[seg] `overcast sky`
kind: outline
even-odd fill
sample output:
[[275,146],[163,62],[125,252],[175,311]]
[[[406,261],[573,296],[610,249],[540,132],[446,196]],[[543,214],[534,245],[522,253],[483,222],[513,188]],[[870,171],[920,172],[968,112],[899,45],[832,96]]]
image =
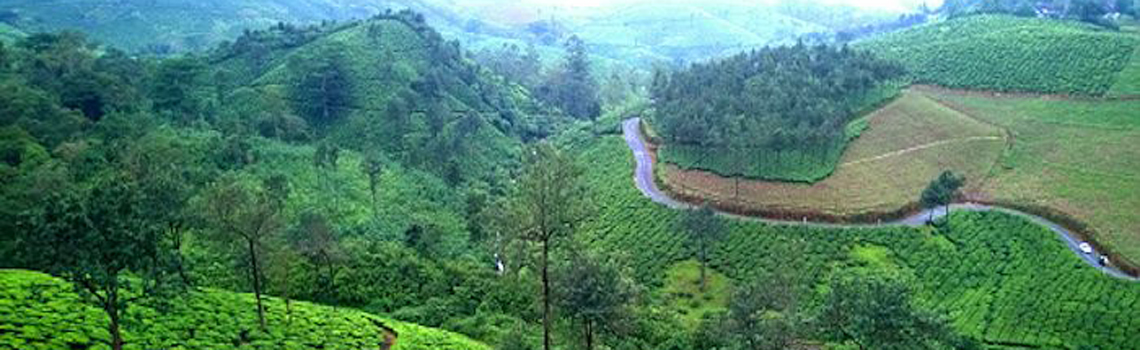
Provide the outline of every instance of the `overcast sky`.
[[[914,9],[925,0],[802,0],[805,1],[813,1],[831,4],[840,4],[900,11]],[[571,6],[576,7],[602,7],[610,5],[625,5],[633,3],[648,3],[661,2],[661,0],[519,0],[523,2],[544,5]],[[745,3],[771,3],[776,2],[776,0],[730,0]],[[940,5],[943,0],[927,0],[926,3],[932,8]],[[700,0],[671,0],[673,1],[698,3],[703,2]]]

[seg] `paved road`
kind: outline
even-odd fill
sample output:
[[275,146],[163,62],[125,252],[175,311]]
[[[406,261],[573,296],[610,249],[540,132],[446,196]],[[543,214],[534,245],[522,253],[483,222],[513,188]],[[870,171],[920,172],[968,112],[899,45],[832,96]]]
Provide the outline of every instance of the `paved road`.
[[[634,178],[637,188],[652,201],[674,209],[691,209],[695,206],[674,199],[659,189],[654,181],[653,161],[642,137],[640,126],[640,118],[631,118],[623,121],[623,135],[637,162]],[[1060,237],[1074,253],[1091,266],[1113,277],[1140,283],[1140,278],[1127,275],[1121,271],[1111,267],[1100,266],[1095,257],[1100,255],[1095,251],[1091,254],[1083,254],[1079,248],[1079,242],[1071,232],[1063,227],[1042,217],[1007,208],[971,203],[950,205],[953,210],[982,211],[997,211],[1023,217],[1048,228]],[[907,226],[916,227],[925,225],[933,210],[935,219],[946,215],[946,207],[924,210],[900,220],[878,224],[840,224],[778,220],[756,217],[746,217],[730,213],[720,212],[721,215],[779,225],[805,225],[828,228],[860,228],[890,226]]]

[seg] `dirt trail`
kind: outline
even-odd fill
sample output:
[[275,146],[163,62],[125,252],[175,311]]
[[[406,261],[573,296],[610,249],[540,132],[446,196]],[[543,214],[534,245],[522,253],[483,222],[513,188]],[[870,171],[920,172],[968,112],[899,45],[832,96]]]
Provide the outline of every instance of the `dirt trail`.
[[978,141],[1003,141],[1004,139],[998,136],[975,136],[965,138],[942,140],[912,147],[887,153],[877,156],[851,161],[839,165],[842,166],[848,166],[885,159],[917,151],[949,144],[956,143]]

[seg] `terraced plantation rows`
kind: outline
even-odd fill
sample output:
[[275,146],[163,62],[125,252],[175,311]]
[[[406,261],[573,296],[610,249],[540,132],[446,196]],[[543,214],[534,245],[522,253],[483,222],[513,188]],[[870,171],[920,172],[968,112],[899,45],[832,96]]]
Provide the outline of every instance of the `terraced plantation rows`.
[[[134,306],[126,313],[124,334],[128,342],[126,349],[210,349],[233,348],[278,349],[384,349],[386,344],[396,350],[488,350],[487,346],[452,333],[378,317],[350,309],[339,309],[296,301],[288,308],[283,300],[271,297],[266,300],[267,317],[274,325],[267,331],[258,330],[254,295],[207,289],[192,293],[168,304]],[[109,336],[106,326],[107,316],[96,307],[81,302],[72,285],[43,273],[17,270],[0,270],[0,349],[108,349]],[[395,334],[386,334],[383,327],[389,327]]]
[[[821,303],[819,287],[831,272],[844,266],[863,265],[901,270],[914,277],[923,304],[948,313],[957,329],[992,344],[1070,348],[1086,345],[1102,348],[1127,349],[1130,344],[1140,344],[1140,335],[1134,332],[1140,324],[1140,284],[1117,280],[1099,273],[1072,254],[1052,232],[1019,218],[999,213],[964,213],[955,213],[949,228],[938,231],[928,228],[833,229],[775,226],[726,218],[731,232],[714,249],[712,266],[737,281],[747,281],[780,273],[790,274],[806,294],[800,297],[810,308]],[[683,239],[669,223],[676,214],[667,208],[651,205],[632,187],[630,156],[619,138],[607,137],[581,154],[591,161],[590,181],[602,192],[595,199],[605,214],[591,224],[595,244],[629,253],[646,280],[659,281],[670,264],[692,256]],[[618,227],[613,230],[596,230],[603,226]]]
[[996,15],[974,16],[936,23],[874,37],[856,44],[860,48],[871,50],[881,57],[900,61],[906,66],[917,83],[934,84],[952,88],[963,88],[987,90],[1098,95],[1108,92],[1116,81],[1117,73],[1127,65],[1139,41],[1134,35],[1104,30],[1084,23]]

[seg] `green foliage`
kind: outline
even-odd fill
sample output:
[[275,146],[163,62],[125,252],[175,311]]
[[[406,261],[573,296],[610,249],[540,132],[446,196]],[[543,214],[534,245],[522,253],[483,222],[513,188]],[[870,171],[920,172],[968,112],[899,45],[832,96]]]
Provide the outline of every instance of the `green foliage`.
[[[452,333],[379,317],[353,310],[338,309],[302,302],[293,302],[288,308],[283,300],[270,298],[266,301],[270,326],[267,331],[257,330],[252,295],[205,289],[162,303],[146,303],[130,309],[125,318],[126,348],[213,349],[260,348],[287,349],[351,349],[374,348],[385,341],[384,328],[390,328],[396,335],[396,350],[426,350],[430,349],[471,350],[488,349],[486,345]],[[45,274],[19,270],[0,270],[0,329],[6,330],[0,337],[0,348],[104,348],[109,337],[106,331],[106,318],[96,309],[82,302],[69,284]]]
[[938,349],[950,347],[954,344],[952,331],[945,320],[916,306],[910,282],[895,273],[856,269],[836,271],[828,284],[828,294],[823,311],[822,322],[834,337],[842,341],[851,341],[863,347],[878,349]]
[[578,36],[571,36],[566,42],[566,61],[559,71],[552,74],[547,82],[538,88],[538,97],[560,108],[569,115],[579,119],[595,120],[601,114],[601,103],[599,99],[597,82],[592,75],[585,43]]
[[1116,75],[1128,61],[1138,41],[1129,35],[1101,30],[1081,23],[996,15],[985,15],[959,18],[874,37],[855,45],[873,52],[881,58],[899,61],[906,67],[917,83],[942,85],[946,87],[1006,91],[1100,95],[1108,91],[1115,81]]
[[802,44],[789,47],[767,48],[708,64],[700,64],[668,76],[658,73],[654,80],[652,92],[656,110],[652,117],[653,125],[663,138],[665,143],[660,154],[661,159],[683,167],[710,170],[723,175],[809,182],[818,181],[833,172],[835,164],[849,140],[847,124],[865,109],[882,102],[880,86],[901,74],[900,67],[859,51],[826,46],[809,47]]
[[[789,285],[816,290],[845,267],[882,268],[866,259],[854,259],[852,252],[872,245],[888,249],[892,268],[914,276],[909,285],[916,303],[922,308],[947,315],[954,330],[964,336],[992,343],[1012,343],[1051,347],[1074,347],[1082,343],[1107,348],[1136,342],[1137,310],[1130,306],[1140,299],[1140,285],[1102,275],[1075,256],[1053,232],[1023,218],[1002,213],[972,213],[959,211],[944,232],[933,236],[928,229],[911,228],[849,229],[777,226],[738,220],[723,219],[730,230],[726,238],[714,247],[710,265],[734,279],[747,281],[767,278],[774,273],[792,276]],[[640,281],[657,286],[667,268],[676,262],[693,257],[695,253],[685,236],[671,225],[659,223],[677,214],[674,210],[649,203],[629,181],[632,159],[623,139],[610,136],[579,152],[581,158],[595,161],[586,176],[591,186],[599,190],[594,199],[599,211],[597,218],[583,227],[592,246],[627,253]],[[819,312],[825,299],[818,292],[798,292],[799,302],[811,314]]]
[[951,171],[944,171],[923,190],[920,198],[920,202],[924,208],[932,208],[949,205],[952,201],[958,197],[960,188],[965,184],[965,178],[955,174]]

